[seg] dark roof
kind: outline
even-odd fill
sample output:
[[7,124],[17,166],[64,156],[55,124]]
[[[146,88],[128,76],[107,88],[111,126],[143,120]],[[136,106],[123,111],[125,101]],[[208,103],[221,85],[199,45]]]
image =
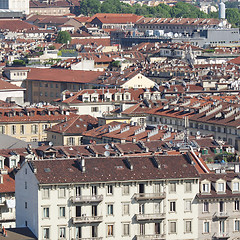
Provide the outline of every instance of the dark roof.
[[[78,161],[75,159],[51,160],[36,160],[31,162],[34,167],[37,170],[35,174],[40,184],[66,183],[97,182],[124,181],[134,180],[161,179],[193,178],[197,178],[200,176],[194,166],[189,163],[187,156],[178,154],[179,155],[159,155],[154,157],[160,162],[160,168],[157,168],[152,162],[153,156],[145,156],[141,157],[137,156],[128,158],[134,168],[131,171],[125,162],[126,157],[92,158],[86,158],[85,161],[86,171],[82,172],[79,167]],[[48,171],[44,170],[48,169]]]

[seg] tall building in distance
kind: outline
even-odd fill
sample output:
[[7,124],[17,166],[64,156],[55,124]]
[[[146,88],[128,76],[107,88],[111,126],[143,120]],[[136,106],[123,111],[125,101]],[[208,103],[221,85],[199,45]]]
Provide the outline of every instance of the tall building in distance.
[[14,11],[21,12],[24,14],[29,14],[29,0],[1,0],[0,3],[0,10],[3,9]]

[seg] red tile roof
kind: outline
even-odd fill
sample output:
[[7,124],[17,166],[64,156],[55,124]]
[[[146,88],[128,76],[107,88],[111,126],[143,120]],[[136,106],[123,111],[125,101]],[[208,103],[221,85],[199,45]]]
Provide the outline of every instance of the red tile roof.
[[42,81],[66,82],[77,83],[89,83],[95,80],[101,75],[103,74],[103,72],[93,71],[70,70],[64,69],[53,69],[55,68],[49,69],[35,68],[31,68],[28,74],[27,80]]
[[25,22],[21,20],[15,19],[0,19],[0,30],[4,32],[9,31],[18,32],[27,30],[32,29],[37,29],[39,28],[29,23]]

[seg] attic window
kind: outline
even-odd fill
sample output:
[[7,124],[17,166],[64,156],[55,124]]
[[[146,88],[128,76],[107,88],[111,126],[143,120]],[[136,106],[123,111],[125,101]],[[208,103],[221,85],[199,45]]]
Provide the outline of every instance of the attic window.
[[50,168],[44,168],[44,170],[46,173],[51,172]]
[[77,125],[75,126],[78,128],[81,126]]
[[114,167],[118,170],[122,170],[123,168],[123,166],[116,166]]

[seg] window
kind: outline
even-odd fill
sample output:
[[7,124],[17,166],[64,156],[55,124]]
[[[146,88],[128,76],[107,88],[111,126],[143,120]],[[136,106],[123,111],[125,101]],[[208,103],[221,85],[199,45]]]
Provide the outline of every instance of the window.
[[43,228],[43,239],[50,239],[50,230],[47,226],[46,228]]
[[81,187],[77,187],[75,188],[76,196],[81,196]]
[[239,182],[234,182],[233,185],[233,191],[237,191],[238,193],[239,189]]
[[27,202],[25,202],[25,209],[27,209]]
[[158,202],[154,204],[154,213],[160,213],[161,211],[160,212],[161,207],[160,206],[160,202]]
[[75,145],[75,138],[74,137],[71,137],[67,138],[67,145]]
[[113,231],[114,229],[113,226],[114,228],[113,224],[108,224],[107,227],[107,236],[113,236],[114,232]]
[[169,232],[172,233],[176,233],[176,223],[177,222],[173,221],[169,223],[170,227]]
[[20,125],[20,134],[25,134],[25,126],[24,125]]
[[38,126],[36,125],[32,125],[31,128],[31,133],[33,134],[37,134],[38,132]]
[[65,207],[59,207],[59,217],[65,217]]
[[240,220],[235,220],[234,223],[234,231],[238,231],[239,233],[240,229]]
[[108,195],[112,195],[113,193],[113,185],[108,185],[107,188],[107,193]]
[[5,134],[5,126],[0,126],[0,134]]
[[27,189],[27,182],[25,180],[25,189]]
[[170,204],[170,212],[175,212],[176,210],[176,202],[175,201],[171,201]]
[[140,235],[145,235],[145,225],[146,224],[142,223],[140,225]]
[[176,183],[170,183],[170,192],[176,192]]
[[145,208],[144,204],[139,204],[139,214],[144,214],[145,210]]
[[220,192],[224,192],[224,183],[218,183],[218,191]]
[[59,190],[59,198],[64,198],[66,195],[65,188],[64,187],[60,187]]
[[99,110],[99,108],[97,107],[91,107],[91,112],[98,112]]
[[205,233],[209,233],[209,222],[204,222],[203,227],[203,232]]
[[209,212],[209,202],[204,202],[203,205],[203,212]]
[[130,224],[128,223],[123,223],[123,236],[129,236],[130,232]]
[[123,185],[122,188],[122,195],[129,195],[129,185]]
[[64,227],[60,227],[59,230],[59,238],[61,239],[62,238],[66,238],[66,228]]
[[234,203],[234,209],[235,211],[239,211],[240,209],[240,207],[239,200],[235,200]]
[[92,186],[91,193],[93,195],[97,195],[97,186]]
[[49,197],[49,192],[50,194],[49,189],[50,188],[43,188],[42,191],[42,198],[44,199],[48,199]]
[[108,204],[107,207],[107,214],[109,215],[113,215],[113,204]]
[[191,200],[185,200],[185,211],[187,212],[191,211]]
[[192,231],[192,221],[190,220],[186,220],[185,223],[185,232],[187,233],[191,233]]
[[130,209],[130,204],[128,203],[123,203],[122,208],[123,206],[123,215],[129,215],[129,209],[130,211],[129,207]]
[[209,192],[209,184],[207,183],[208,184],[203,184],[202,187],[203,192]]
[[49,207],[44,207],[43,210],[43,218],[49,218]]
[[219,203],[219,210],[220,212],[224,212],[224,203],[225,202],[221,201]]
[[11,130],[11,134],[14,135],[16,134],[16,126],[14,125],[12,125]]
[[185,192],[191,192],[192,190],[192,183],[190,182],[186,182],[185,187]]

